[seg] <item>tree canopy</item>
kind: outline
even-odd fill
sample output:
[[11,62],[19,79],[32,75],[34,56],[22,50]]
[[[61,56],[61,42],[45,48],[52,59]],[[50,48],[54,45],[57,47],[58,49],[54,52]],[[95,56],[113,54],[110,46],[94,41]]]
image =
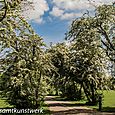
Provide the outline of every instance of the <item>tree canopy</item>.
[[43,99],[45,91],[43,87],[44,80],[47,72],[51,70],[49,69],[53,67],[52,66],[49,60],[49,56],[45,54],[43,49],[45,45],[42,40],[42,38],[38,36],[27,22],[20,14],[17,10],[14,10],[10,9],[6,16],[0,23],[1,30],[0,35],[0,67],[1,73],[0,88],[2,96],[8,97],[7,98],[8,102],[18,108],[37,108],[41,106]]
[[8,0],[0,0],[0,23],[6,16],[6,15],[10,13],[10,10],[14,10],[19,9],[20,5],[23,0],[10,0],[12,1]]
[[114,30],[115,26],[114,21],[115,23],[115,18],[114,14],[115,10],[114,4],[110,5],[104,5],[97,7],[95,11],[95,15],[93,16],[89,16],[89,14],[85,14],[84,16],[79,19],[74,20],[73,22],[70,30],[67,38],[72,37],[73,37],[73,40],[76,39],[81,36],[82,38],[82,34],[85,32],[89,32],[93,31],[94,32],[95,30],[95,35],[97,35],[100,40],[102,44],[100,44],[100,48],[101,46],[105,51],[107,55],[110,59],[111,61],[115,62],[115,41]]

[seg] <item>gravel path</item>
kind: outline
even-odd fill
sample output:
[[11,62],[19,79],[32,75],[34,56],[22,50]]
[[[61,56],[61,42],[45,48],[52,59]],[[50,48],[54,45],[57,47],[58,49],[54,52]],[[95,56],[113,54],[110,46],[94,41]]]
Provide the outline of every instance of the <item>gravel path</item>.
[[51,115],[115,115],[115,113],[100,112],[97,112],[97,111],[87,107],[83,106],[78,106],[77,104],[77,106],[73,104],[72,106],[72,103],[69,101],[56,101],[55,97],[53,96],[47,96],[45,102],[47,105],[48,103],[48,107],[51,112]]

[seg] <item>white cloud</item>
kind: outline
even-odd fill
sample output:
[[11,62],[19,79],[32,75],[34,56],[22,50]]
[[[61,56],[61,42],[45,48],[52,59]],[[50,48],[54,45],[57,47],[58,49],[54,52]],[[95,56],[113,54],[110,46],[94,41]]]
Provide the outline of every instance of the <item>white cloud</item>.
[[[82,16],[83,12],[86,12],[86,9],[90,10],[94,9],[94,6],[92,5],[100,5],[104,3],[108,4],[112,2],[114,2],[114,0],[90,0],[90,2],[87,0],[50,0],[50,3],[53,3],[53,7],[49,14],[55,17],[59,17],[62,20],[70,20],[74,18]],[[22,5],[23,9],[22,15],[26,18],[30,20],[33,20],[39,23],[43,23],[44,21],[43,16],[49,9],[49,7],[47,1],[49,0],[27,0],[30,4],[29,6],[27,3]]]
[[104,4],[108,4],[115,1],[113,0],[90,0],[90,2],[87,0],[53,0],[53,2],[57,7],[67,10],[73,10],[80,9],[78,10],[85,9],[93,8],[93,5],[100,5],[106,3]]
[[46,1],[47,0],[26,0],[30,3],[32,3],[30,5],[26,3],[22,5],[22,9],[23,9],[22,15],[26,18],[30,20],[33,20],[39,23],[42,23],[43,21],[42,15],[43,16],[46,10],[47,12],[49,9],[48,5]]
[[63,15],[64,11],[55,6],[54,6],[51,12],[49,13],[52,15],[58,17],[62,15]]
[[75,13],[71,12],[73,13],[65,13],[60,17],[62,21],[63,20],[69,20],[79,17],[83,16],[82,15],[81,13]]
[[56,17],[60,17],[61,20],[70,20],[75,18],[78,17],[82,16],[83,14],[84,12],[85,14],[86,10],[92,11],[95,7],[93,6],[96,6],[104,4],[109,4],[115,1],[113,0],[52,0],[54,6],[51,12],[49,13],[52,15]]
[[87,0],[53,0],[53,2],[57,7],[67,10],[71,10],[82,9],[90,7],[89,6],[88,2],[89,3]]
[[50,15],[57,17],[58,17],[62,20],[70,20],[75,18],[76,17],[80,17],[81,15],[81,13],[71,12],[69,13],[64,10],[59,8],[56,6],[55,5],[50,13]]

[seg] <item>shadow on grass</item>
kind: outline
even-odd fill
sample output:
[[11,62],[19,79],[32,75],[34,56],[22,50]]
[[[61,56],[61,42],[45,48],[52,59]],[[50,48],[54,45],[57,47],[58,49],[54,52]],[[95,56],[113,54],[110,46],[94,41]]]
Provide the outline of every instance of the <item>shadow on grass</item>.
[[[94,114],[95,115],[95,112],[93,110],[89,110],[79,109],[68,109],[70,110],[58,111],[52,111],[50,112],[54,115],[67,115],[65,114],[71,115],[75,114],[75,115],[83,113],[86,113],[88,114],[86,115],[90,114],[88,115],[93,115]],[[85,115],[85,114],[84,114],[84,115]]]
[[55,97],[55,100],[58,101],[80,101],[76,99],[76,100],[71,98],[71,99],[64,97],[60,97],[59,96]]
[[73,101],[75,100],[71,100],[67,98],[58,96],[48,96],[44,99],[47,101],[54,101],[52,100],[59,101]]
[[86,104],[80,103],[72,103],[74,104],[70,103],[66,103],[63,102],[59,103],[51,103],[46,106],[50,107],[61,106],[71,107],[80,106],[86,106]]
[[102,111],[105,112],[115,112],[115,107],[103,107]]
[[50,103],[49,102],[48,107],[51,106],[49,107],[60,106],[65,106],[69,107],[78,106],[86,106],[87,105],[85,101],[81,102],[83,101],[79,102],[80,101],[74,101],[69,99],[56,96],[50,96],[46,97],[45,101],[51,101],[51,102],[55,101],[55,103]]

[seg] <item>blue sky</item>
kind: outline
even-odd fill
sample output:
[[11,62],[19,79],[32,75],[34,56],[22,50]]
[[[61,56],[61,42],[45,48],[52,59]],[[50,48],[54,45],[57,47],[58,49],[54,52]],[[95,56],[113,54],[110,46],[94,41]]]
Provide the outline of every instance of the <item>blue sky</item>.
[[73,20],[77,18],[83,16],[81,15],[87,11],[85,10],[89,10],[90,12],[94,11],[95,8],[94,7],[99,5],[106,4],[110,4],[115,1],[114,0],[26,0],[30,3],[32,1],[32,4],[30,5],[26,4],[26,6],[23,6],[23,16],[29,20],[29,22],[37,34],[43,38],[45,43],[49,45],[50,42],[56,43],[59,42],[63,42],[65,37],[65,33],[68,31],[72,21]]
[[57,19],[55,20],[54,20],[51,22],[45,23],[43,24],[39,24],[35,22],[32,22],[30,23],[34,29],[37,34],[41,36],[44,40],[46,44],[49,44],[51,41],[52,43],[63,42],[64,41],[66,30],[67,32],[68,26],[67,21],[61,21]]

